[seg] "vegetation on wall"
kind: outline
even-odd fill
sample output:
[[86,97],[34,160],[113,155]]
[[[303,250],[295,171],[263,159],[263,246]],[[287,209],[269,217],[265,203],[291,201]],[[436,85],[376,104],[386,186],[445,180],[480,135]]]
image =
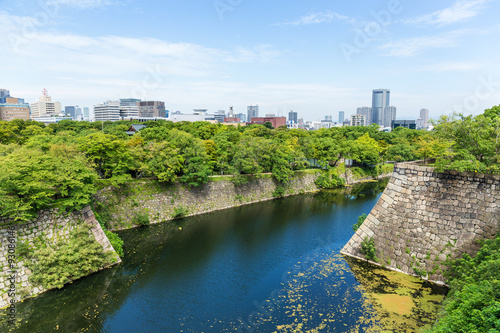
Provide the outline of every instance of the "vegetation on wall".
[[376,252],[375,243],[373,237],[365,237],[361,244],[361,252],[365,255],[366,259],[371,260],[377,262],[378,258],[376,256]]
[[358,217],[357,223],[355,223],[352,227],[354,232],[356,232],[365,220],[367,217],[367,215],[365,214],[363,214]]
[[473,258],[466,254],[460,259],[454,261],[451,266],[449,282],[450,290],[439,320],[430,332],[436,333],[459,332],[500,332],[500,235],[494,239],[485,241],[477,255]]
[[72,230],[67,241],[62,239],[53,244],[47,243],[45,239],[37,239],[31,248],[29,244],[23,243],[18,249],[18,255],[25,260],[25,266],[29,268],[32,272],[30,279],[33,283],[42,285],[45,289],[60,288],[67,283],[97,271],[103,267],[117,261],[116,256],[111,252],[104,252],[102,245],[97,242],[90,232],[90,226],[85,224]]

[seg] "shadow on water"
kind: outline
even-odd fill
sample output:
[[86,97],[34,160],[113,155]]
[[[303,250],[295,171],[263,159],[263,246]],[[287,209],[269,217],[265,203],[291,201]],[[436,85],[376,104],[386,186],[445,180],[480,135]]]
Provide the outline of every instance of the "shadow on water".
[[[62,289],[47,292],[38,297],[17,304],[17,325],[9,327],[4,317],[0,318],[0,332],[45,332],[57,330],[64,332],[160,332],[164,331],[205,332],[232,331],[242,323],[236,320],[241,317],[249,326],[248,316],[256,310],[255,301],[272,301],[274,295],[280,299],[270,317],[258,327],[264,331],[290,330],[299,317],[303,326],[294,326],[300,330],[323,328],[327,331],[355,331],[360,328],[374,327],[376,302],[367,303],[365,294],[371,293],[363,281],[373,279],[368,268],[364,270],[347,262],[337,253],[352,235],[352,225],[360,214],[370,212],[388,182],[376,182],[344,189],[301,195],[254,204],[131,230],[119,232],[125,243],[123,263],[74,282]],[[380,278],[380,290],[396,289],[390,282]],[[423,320],[427,313],[417,309],[414,314]]]

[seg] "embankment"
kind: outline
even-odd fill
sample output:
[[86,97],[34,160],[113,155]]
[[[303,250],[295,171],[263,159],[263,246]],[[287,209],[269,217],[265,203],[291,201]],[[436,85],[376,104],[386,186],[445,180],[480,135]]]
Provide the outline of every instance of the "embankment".
[[[137,225],[137,215],[147,214],[151,224],[172,220],[176,212],[183,211],[183,216],[190,216],[273,199],[277,198],[277,192],[282,188],[269,175],[259,178],[251,178],[246,184],[236,185],[227,176],[218,180],[214,178],[209,182],[197,188],[190,188],[179,183],[166,185],[162,185],[157,182],[149,180],[128,183],[118,188],[109,186],[100,190],[94,198],[94,210],[108,225],[110,230],[119,230],[131,228]],[[301,172],[296,172],[290,183],[284,189],[283,196],[288,196],[320,190],[315,183],[320,170],[308,170]],[[358,179],[348,171],[349,185],[374,178]],[[387,178],[391,174],[382,174],[378,178]]]
[[359,229],[340,252],[346,255],[361,258],[365,257],[361,250],[363,240],[373,238],[379,265],[408,274],[422,276],[440,284],[445,282],[443,274],[447,269],[444,264],[449,260],[459,257],[464,253],[474,255],[480,248],[479,241],[496,235],[500,218],[500,175],[488,175],[466,172],[462,173],[456,172],[438,173],[432,168],[409,164],[397,164],[387,187],[378,202]]
[[120,260],[95,217],[89,206],[82,210],[66,215],[57,214],[57,210],[50,210],[40,211],[37,218],[24,224],[11,224],[10,220],[0,218],[0,237],[1,241],[0,262],[0,291],[1,295],[0,302],[0,308],[8,306],[12,300],[16,302],[28,297],[36,296],[48,290],[41,285],[32,283],[29,279],[32,273],[30,269],[26,267],[25,262],[20,253],[21,247],[32,247],[36,243],[47,245],[53,245],[60,241],[69,242],[70,235],[73,230],[84,225],[88,225],[93,237],[102,247],[104,251],[111,251],[115,257],[116,263]]

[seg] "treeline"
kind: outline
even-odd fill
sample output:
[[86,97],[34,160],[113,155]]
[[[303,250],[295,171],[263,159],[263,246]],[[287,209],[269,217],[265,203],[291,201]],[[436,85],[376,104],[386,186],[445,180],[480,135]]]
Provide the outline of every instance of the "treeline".
[[[88,204],[98,179],[107,179],[116,185],[134,178],[154,178],[161,182],[179,181],[191,186],[198,186],[207,182],[211,175],[238,175],[270,173],[277,182],[286,185],[295,170],[318,166],[326,170],[339,166],[342,159],[351,159],[365,166],[372,167],[385,161],[408,161],[420,159],[438,158],[437,166],[442,169],[451,168],[473,171],[497,171],[499,145],[498,126],[498,106],[477,117],[442,118],[434,132],[398,128],[391,133],[381,132],[376,125],[361,127],[345,127],[307,131],[282,127],[274,129],[261,125],[240,126],[236,127],[204,122],[177,122],[161,121],[144,123],[148,126],[130,138],[126,133],[132,123],[128,121],[108,122],[81,122],[66,120],[46,126],[39,122],[16,120],[0,123],[0,207],[2,216],[24,221],[34,216],[39,209],[55,207],[65,210],[79,209]],[[477,129],[478,133],[467,132],[469,128]]]

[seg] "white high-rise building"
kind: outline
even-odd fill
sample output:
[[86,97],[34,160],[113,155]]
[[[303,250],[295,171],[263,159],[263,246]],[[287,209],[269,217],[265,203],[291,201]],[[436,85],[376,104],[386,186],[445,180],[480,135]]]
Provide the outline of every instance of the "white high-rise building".
[[429,110],[427,109],[421,109],[420,112],[420,119],[422,119],[422,127],[426,129],[429,121]]
[[99,104],[94,106],[94,121],[116,121],[120,120],[120,101],[106,101],[105,103]]
[[39,117],[43,117],[57,115],[61,114],[61,104],[58,102],[52,102],[50,97],[46,89],[43,89],[43,96],[39,98],[37,102],[30,104],[31,110],[31,118]]
[[365,126],[367,125],[366,120],[366,116],[363,114],[354,114],[356,115],[351,115],[351,121],[350,126]]

